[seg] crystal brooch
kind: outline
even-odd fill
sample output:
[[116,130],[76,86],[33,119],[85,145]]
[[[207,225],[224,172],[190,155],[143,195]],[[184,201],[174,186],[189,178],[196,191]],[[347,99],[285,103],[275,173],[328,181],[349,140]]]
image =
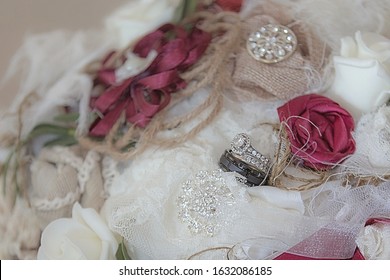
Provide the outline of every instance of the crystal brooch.
[[188,226],[189,231],[193,234],[201,234],[212,237],[220,231],[220,229],[229,224],[236,213],[235,205],[236,201],[232,193],[222,177],[222,170],[218,170],[212,171],[199,171],[194,178],[188,180],[182,185],[181,192],[177,198],[178,214],[179,219]]
[[297,39],[294,33],[287,27],[280,25],[271,24],[267,24],[256,31],[250,34],[247,43],[247,49],[250,55],[255,59],[262,62],[267,63],[276,63],[285,59],[289,57],[293,54],[296,49],[297,45]]

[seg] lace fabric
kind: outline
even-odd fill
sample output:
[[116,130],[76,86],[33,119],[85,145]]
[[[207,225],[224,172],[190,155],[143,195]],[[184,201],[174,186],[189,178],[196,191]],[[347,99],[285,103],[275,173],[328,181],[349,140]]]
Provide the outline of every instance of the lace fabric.
[[[275,110],[279,103],[274,101],[263,102],[256,100],[241,103],[236,107],[233,100],[226,100],[224,109],[216,120],[193,139],[178,147],[170,149],[152,148],[138,156],[113,179],[106,205],[109,226],[116,232],[124,237],[134,259],[185,259],[194,255],[198,258],[216,259],[230,250],[230,258],[261,259],[272,258],[283,252],[316,258],[347,259],[352,256],[356,248],[356,238],[369,217],[390,215],[390,192],[389,183],[384,182],[375,187],[369,184],[360,187],[345,186],[342,174],[353,158],[342,166],[334,170],[335,175],[317,188],[301,192],[284,190],[266,186],[248,188],[236,181],[233,174],[225,173],[226,186],[234,195],[234,215],[229,216],[229,223],[224,223],[222,215],[219,221],[223,226],[212,236],[191,232],[188,220],[183,222],[179,214],[178,198],[182,193],[183,184],[195,176],[201,169],[210,172],[218,167],[218,159],[236,134],[244,131],[250,135],[254,146],[262,153],[272,158],[276,148],[277,140],[272,127],[263,123],[277,123]],[[365,131],[357,127],[356,140],[363,146],[362,139]],[[359,154],[368,158],[370,150],[360,148]],[[373,166],[370,172],[381,169]],[[242,112],[251,112],[251,118]]]
[[[151,148],[141,155],[136,157],[126,169],[114,179],[105,208],[108,214],[108,223],[112,229],[124,237],[134,259],[185,259],[205,249],[221,246],[231,247],[240,242],[260,236],[270,236],[281,239],[290,246],[296,244],[295,225],[301,220],[304,207],[300,194],[281,190],[276,196],[270,187],[270,191],[256,190],[257,186],[249,192],[246,186],[236,182],[234,174],[223,173],[225,185],[234,196],[234,215],[229,215],[227,223],[226,216],[221,216],[219,221],[221,225],[216,235],[196,234],[189,229],[189,224],[180,218],[179,213],[182,206],[178,205],[178,199],[182,194],[182,185],[202,170],[210,172],[218,168],[219,158],[237,132],[246,131],[251,135],[255,147],[265,155],[271,156],[274,151],[273,130],[271,126],[259,124],[259,120],[275,122],[277,103],[248,102],[245,107],[235,107],[234,102],[226,100],[226,107],[214,123],[201,132],[200,135],[180,146],[172,149]],[[252,119],[242,118],[242,110],[254,111]],[[230,205],[218,205],[226,210]],[[208,257],[213,258],[213,252],[209,252]]]
[[389,180],[390,176],[390,144],[389,140],[390,134],[390,108],[385,106],[374,112],[367,114],[362,117],[357,125],[354,135],[356,143],[356,152],[340,166],[340,172],[345,178],[347,183],[352,184],[361,184],[359,185],[369,184],[378,185],[378,183]]

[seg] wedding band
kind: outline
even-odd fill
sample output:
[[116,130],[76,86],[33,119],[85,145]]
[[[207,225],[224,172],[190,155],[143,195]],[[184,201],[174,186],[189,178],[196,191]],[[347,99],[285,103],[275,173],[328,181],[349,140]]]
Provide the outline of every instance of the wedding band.
[[250,34],[247,43],[247,49],[249,54],[256,60],[260,61],[264,63],[276,63],[280,61],[285,60],[293,54],[297,47],[297,39],[295,34],[288,27],[280,25],[274,24],[268,24],[261,27],[256,31]]
[[249,186],[257,186],[265,183],[266,181],[267,174],[256,169],[252,166],[249,165],[245,162],[233,156],[232,152],[230,150],[226,150],[220,157],[219,165],[223,171],[228,172],[235,172],[246,178],[245,184]]
[[244,133],[240,133],[235,136],[231,142],[231,150],[234,156],[239,159],[243,161],[257,169],[261,172],[267,174],[270,168],[270,160],[255,149],[251,144],[250,139],[248,135]]

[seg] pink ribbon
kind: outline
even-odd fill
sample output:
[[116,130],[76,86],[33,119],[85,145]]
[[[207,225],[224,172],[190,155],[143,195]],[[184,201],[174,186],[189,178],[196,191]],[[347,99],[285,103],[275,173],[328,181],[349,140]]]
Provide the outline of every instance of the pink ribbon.
[[[287,252],[285,252],[273,259],[278,260],[326,260],[323,258],[318,258],[303,256]],[[365,226],[371,225],[377,223],[390,223],[390,218],[369,218],[365,224]],[[358,248],[356,248],[352,256],[346,260],[365,260],[365,258]],[[301,244],[305,244],[307,240],[305,240],[301,242]],[[338,242],[342,241],[342,239],[337,239],[337,243]],[[332,239],[332,235],[329,235],[329,238]],[[309,239],[311,238],[313,237],[309,237]],[[330,241],[331,245],[332,241]],[[299,243],[298,246],[300,245]]]
[[220,6],[221,8],[225,10],[239,12],[241,8],[243,0],[215,0],[216,4]]
[[[289,253],[284,253],[280,255],[277,257],[273,259],[276,260],[324,260],[326,259],[316,258],[312,258],[304,256],[301,256]],[[349,259],[347,260],[365,260],[364,256],[363,256],[359,250],[360,249],[356,249],[354,255]]]
[[151,50],[157,51],[157,56],[145,71],[133,77],[128,78],[119,84],[115,84],[115,69],[106,67],[106,63],[112,54],[109,55],[103,62],[103,66],[98,75],[99,81],[108,87],[92,104],[92,108],[100,112],[104,116],[95,121],[90,129],[90,136],[101,137],[107,134],[123,112],[125,113],[127,121],[142,128],[146,127],[154,115],[168,105],[170,101],[171,94],[185,88],[187,83],[178,75],[198,61],[207,48],[211,40],[211,35],[195,27],[188,33],[184,28],[170,24],[166,24],[155,31],[147,35],[138,42],[132,51],[139,56],[145,58]]

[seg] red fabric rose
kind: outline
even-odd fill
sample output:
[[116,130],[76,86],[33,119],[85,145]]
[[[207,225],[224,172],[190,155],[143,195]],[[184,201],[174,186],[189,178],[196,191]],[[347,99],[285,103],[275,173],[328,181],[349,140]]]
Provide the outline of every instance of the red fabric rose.
[[326,97],[316,94],[307,94],[293,99],[277,109],[280,121],[285,123],[287,127],[287,133],[290,141],[292,153],[303,160],[305,166],[321,170],[329,169],[335,164],[340,162],[355,151],[355,143],[351,133],[354,128],[354,121],[351,115],[334,101]]

